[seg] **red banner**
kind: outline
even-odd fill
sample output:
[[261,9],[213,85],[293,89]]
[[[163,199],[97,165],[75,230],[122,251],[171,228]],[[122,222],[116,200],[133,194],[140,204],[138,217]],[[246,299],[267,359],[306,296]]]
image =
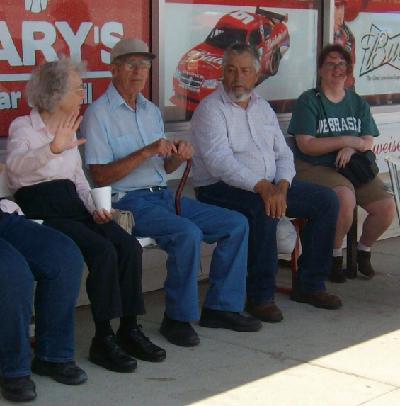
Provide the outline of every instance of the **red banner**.
[[166,0],[167,3],[197,4],[217,5],[234,6],[245,6],[274,7],[278,8],[301,9],[316,9],[319,5],[318,0],[224,0],[170,0]]
[[94,0],[1,0],[0,11],[0,136],[6,136],[11,121],[19,115],[26,114],[29,109],[23,95],[25,85],[33,68],[43,62],[55,60],[62,55],[70,56],[77,60],[87,61],[87,71],[85,78],[86,95],[83,108],[103,93],[109,82],[109,74],[110,50],[121,37],[134,36],[149,41],[149,2],[145,0],[109,0],[105,3]]
[[393,12],[400,12],[400,0],[364,0],[362,6],[361,11],[372,12],[382,13]]

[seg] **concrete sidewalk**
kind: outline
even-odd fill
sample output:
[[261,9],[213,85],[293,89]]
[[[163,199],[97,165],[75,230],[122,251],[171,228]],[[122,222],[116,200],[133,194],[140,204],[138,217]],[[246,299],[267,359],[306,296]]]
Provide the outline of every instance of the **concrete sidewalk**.
[[[259,333],[240,333],[196,327],[201,339],[200,347],[188,349],[175,347],[166,342],[157,331],[163,314],[163,291],[146,294],[145,298],[148,314],[141,320],[145,333],[167,350],[167,360],[160,364],[140,362],[137,371],[132,374],[120,374],[109,372],[90,363],[87,358],[93,327],[88,307],[77,309],[77,362],[89,374],[89,381],[80,387],[68,387],[39,376],[33,376],[37,386],[38,397],[34,404],[42,406],[68,405],[169,406],[191,405],[234,406],[254,405],[287,406],[396,406],[400,405],[400,238],[380,241],[374,250],[373,262],[378,272],[373,280],[356,279],[341,285],[328,284],[329,290],[340,295],[345,305],[340,311],[319,310],[308,305],[291,302],[286,296],[278,295],[277,302],[284,312],[284,322],[276,324],[265,324]],[[288,279],[290,270],[281,270],[280,279]],[[202,283],[200,289],[204,292],[206,284]],[[8,403],[0,398],[0,404]]]

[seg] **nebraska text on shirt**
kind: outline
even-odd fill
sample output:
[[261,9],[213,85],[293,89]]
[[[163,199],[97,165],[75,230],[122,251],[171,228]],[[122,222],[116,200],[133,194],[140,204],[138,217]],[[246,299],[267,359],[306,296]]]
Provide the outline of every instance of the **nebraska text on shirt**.
[[339,133],[347,131],[352,131],[361,132],[361,121],[359,118],[351,117],[344,118],[330,118],[326,119],[326,118],[319,120],[319,123],[317,133],[319,134],[332,132]]

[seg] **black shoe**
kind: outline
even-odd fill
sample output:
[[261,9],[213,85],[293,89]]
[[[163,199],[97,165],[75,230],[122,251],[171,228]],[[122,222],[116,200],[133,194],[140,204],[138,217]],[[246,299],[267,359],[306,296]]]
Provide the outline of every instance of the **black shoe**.
[[124,373],[133,372],[137,367],[137,363],[136,359],[127,354],[118,344],[114,334],[111,334],[104,337],[93,337],[89,354],[89,360],[94,363],[111,371]]
[[165,314],[160,328],[160,332],[167,340],[173,344],[180,346],[188,347],[197,346],[200,342],[199,337],[189,322],[184,322],[171,319]]
[[343,269],[343,256],[332,257],[332,265],[331,270],[329,275],[329,279],[331,282],[338,283],[342,283],[346,282],[346,274],[344,270]]
[[370,261],[371,257],[371,252],[363,251],[358,249],[357,254],[357,259],[358,271],[362,274],[368,279],[372,279],[375,275],[375,271],[372,266]]
[[132,328],[125,332],[120,329],[117,333],[117,338],[121,348],[129,354],[137,358],[145,361],[156,362],[160,362],[166,359],[166,351],[151,342],[149,338],[144,335],[142,331],[142,326],[138,325],[136,328]]
[[4,398],[10,401],[15,402],[26,402],[31,401],[35,399],[37,395],[35,389],[35,384],[28,375],[23,377],[11,378],[1,378],[0,381],[1,392]]
[[52,378],[56,381],[68,385],[77,385],[82,384],[87,381],[88,378],[86,373],[72,361],[63,363],[59,363],[44,361],[39,359],[35,357],[32,362],[32,366],[31,367],[32,371],[38,375],[44,376],[48,376]]
[[261,321],[255,318],[250,316],[246,316],[238,312],[234,312],[217,310],[207,308],[203,308],[199,324],[204,327],[215,328],[222,328],[229,329],[234,331],[243,332],[255,332],[260,330],[262,326]]

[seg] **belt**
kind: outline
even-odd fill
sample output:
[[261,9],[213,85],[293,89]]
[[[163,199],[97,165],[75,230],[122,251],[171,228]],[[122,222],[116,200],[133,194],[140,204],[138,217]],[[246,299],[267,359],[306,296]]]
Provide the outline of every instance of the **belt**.
[[[152,186],[152,187],[133,190],[131,191],[133,192],[137,192],[146,191],[151,192],[151,193],[160,191],[168,189],[167,188],[167,186]],[[125,196],[125,195],[130,192],[116,192],[112,193],[112,202],[115,203],[116,203]]]
[[151,186],[153,187],[146,188],[135,190],[136,191],[143,191],[156,192],[164,190],[168,189],[167,188],[167,186]]

